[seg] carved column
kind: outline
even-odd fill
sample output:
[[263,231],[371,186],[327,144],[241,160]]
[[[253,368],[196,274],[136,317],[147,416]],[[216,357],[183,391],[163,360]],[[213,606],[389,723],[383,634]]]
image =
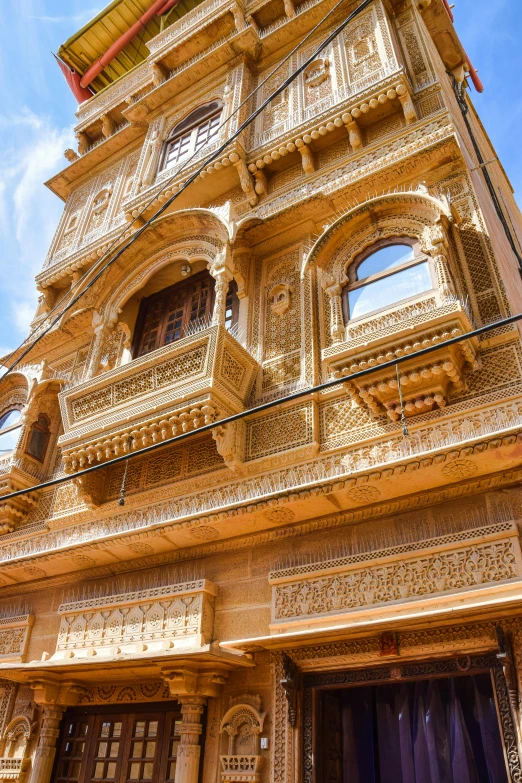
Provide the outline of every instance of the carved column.
[[86,379],[93,378],[99,371],[105,341],[110,334],[111,330],[107,324],[99,322],[94,331],[94,341],[86,375]]
[[198,783],[201,750],[200,739],[202,731],[201,719],[208,697],[217,697],[228,675],[227,667],[199,667],[191,662],[184,664],[180,663],[179,667],[175,669],[164,669],[162,673],[163,678],[168,685],[171,696],[181,702],[182,722],[180,729],[181,738],[177,756],[175,783]]
[[75,705],[78,701],[82,689],[72,684],[63,685],[51,680],[43,680],[30,684],[34,691],[34,700],[41,708],[42,719],[37,747],[33,759],[30,783],[49,783],[56,753],[56,745],[60,730],[60,722],[66,707]]
[[201,748],[200,741],[202,730],[201,719],[207,699],[202,696],[184,696],[179,699],[181,703],[182,723],[180,727],[180,744],[178,748],[175,778],[175,783],[198,783]]
[[443,298],[446,299],[455,295],[454,287],[450,276],[448,264],[448,241],[441,223],[439,223],[432,227],[430,234],[431,243],[433,247],[432,257],[435,265],[438,286]]
[[212,317],[212,325],[224,325],[225,321],[226,307],[226,300],[229,284],[233,277],[233,265],[231,248],[228,244],[218,255],[210,268],[210,274],[215,278],[215,295],[213,312]]
[[343,341],[345,336],[345,330],[342,309],[342,289],[340,284],[335,282],[330,275],[323,275],[322,286],[329,298],[330,306],[330,333],[333,343],[338,343]]
[[39,742],[34,754],[30,783],[49,783],[56,753],[56,743],[59,735],[61,719],[65,710],[65,706],[61,706],[51,705],[42,707],[42,722],[40,732]]

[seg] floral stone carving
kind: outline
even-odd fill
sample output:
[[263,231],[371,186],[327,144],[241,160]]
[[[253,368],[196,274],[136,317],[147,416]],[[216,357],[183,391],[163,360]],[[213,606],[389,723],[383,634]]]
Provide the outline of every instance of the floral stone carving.
[[259,773],[262,762],[259,747],[259,736],[263,729],[265,714],[260,711],[260,698],[245,694],[239,703],[235,699],[221,721],[220,733],[228,736],[227,754],[220,757],[221,763],[221,777],[222,783],[248,782],[257,783],[260,779]]
[[206,579],[177,584],[61,605],[59,609],[62,618],[55,652],[51,659],[86,658],[93,656],[112,656],[119,653],[136,653],[160,651],[183,647],[201,647],[212,640],[214,612],[214,599],[217,594],[217,587]]
[[439,604],[451,602],[452,596],[462,601],[462,594],[492,585],[511,581],[519,583],[522,577],[522,558],[516,525],[510,521],[386,550],[361,553],[324,562],[318,562],[272,572],[270,576],[272,586],[272,632],[278,633],[295,628],[296,624],[306,622],[308,628],[311,619],[323,623],[345,621],[356,612],[390,604],[421,601],[433,596],[441,597]]

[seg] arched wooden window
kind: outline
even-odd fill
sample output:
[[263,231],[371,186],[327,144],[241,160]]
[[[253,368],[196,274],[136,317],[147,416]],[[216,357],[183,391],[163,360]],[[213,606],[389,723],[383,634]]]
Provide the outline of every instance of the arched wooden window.
[[18,441],[20,434],[21,420],[21,411],[15,408],[11,408],[4,412],[0,417],[0,454],[12,451],[15,447]]
[[[134,358],[138,357],[183,338],[192,331],[209,325],[214,301],[214,280],[207,270],[152,295],[142,300],[137,320],[133,348]],[[228,290],[225,325],[229,328],[237,322],[238,312],[237,284],[232,280]]]
[[50,419],[44,414],[40,414],[36,422],[33,423],[29,434],[26,452],[37,460],[43,462],[45,458],[50,438]]
[[349,284],[344,288],[343,295],[344,316],[346,320],[355,319],[420,294],[433,288],[431,264],[428,257],[421,251],[420,245],[417,241],[404,238],[396,238],[376,243],[351,265],[349,272]]
[[214,101],[208,104],[199,107],[174,127],[165,143],[160,165],[160,170],[172,168],[198,151],[217,137],[223,105],[218,101]]

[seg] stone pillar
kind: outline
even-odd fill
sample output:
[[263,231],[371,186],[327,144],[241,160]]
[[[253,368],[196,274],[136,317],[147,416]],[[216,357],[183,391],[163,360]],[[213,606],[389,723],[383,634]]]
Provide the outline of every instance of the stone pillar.
[[198,783],[201,748],[200,739],[202,731],[201,719],[207,699],[202,696],[183,696],[179,698],[181,704],[182,722],[180,729],[181,740],[178,749],[175,778],[175,783]]
[[56,745],[60,729],[60,722],[66,706],[49,705],[42,708],[42,721],[40,732],[39,742],[34,754],[30,783],[49,783],[53,767],[56,750]]
[[215,281],[215,294],[212,318],[212,325],[224,325],[225,321],[226,307],[226,300],[229,284],[233,277],[233,267],[232,252],[228,243],[217,256],[209,270]]
[[340,284],[335,282],[330,275],[324,275],[322,280],[323,288],[328,296],[330,304],[330,333],[333,343],[338,343],[343,341],[345,337],[345,330],[342,309],[342,289]]
[[214,698],[218,696],[228,676],[228,667],[205,664],[200,666],[192,662],[180,663],[179,668],[171,669],[165,668],[162,673],[163,679],[168,685],[171,696],[181,702],[182,724],[180,729],[181,739],[178,752],[175,779],[175,783],[198,783],[201,750],[200,737],[202,732],[201,719],[208,697]]
[[82,691],[81,687],[71,683],[62,684],[59,679],[50,678],[31,683],[34,693],[34,701],[41,707],[42,720],[40,728],[38,744],[33,759],[30,783],[49,783],[55,758],[57,741],[60,731],[60,722],[66,707],[76,705]]
[[99,323],[95,328],[94,333],[94,341],[92,351],[89,359],[89,363],[86,375],[87,380],[88,379],[95,377],[99,371],[104,345],[111,331],[107,325],[103,323]]
[[448,256],[448,241],[442,225],[441,226],[440,222],[432,227],[430,239],[433,248],[432,257],[434,263],[437,276],[437,283],[443,299],[449,299],[455,296],[455,290],[450,276]]

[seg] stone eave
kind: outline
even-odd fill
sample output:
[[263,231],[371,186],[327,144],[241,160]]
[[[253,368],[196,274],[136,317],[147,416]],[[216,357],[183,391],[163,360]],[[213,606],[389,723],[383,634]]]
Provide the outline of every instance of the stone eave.
[[[513,427],[510,432],[496,433],[489,438],[471,438],[459,445],[455,443],[437,450],[416,455],[393,462],[385,462],[381,466],[348,472],[346,477],[323,478],[316,484],[306,484],[284,491],[277,491],[259,501],[252,498],[229,504],[226,510],[209,511],[203,509],[201,513],[169,521],[163,520],[132,529],[115,530],[93,538],[89,541],[69,539],[61,545],[3,560],[3,576],[16,581],[16,587],[20,588],[27,581],[23,570],[27,564],[53,562],[59,573],[69,573],[71,552],[76,555],[83,550],[97,552],[102,539],[104,550],[126,546],[134,537],[151,536],[156,532],[169,539],[175,552],[174,560],[187,559],[179,556],[185,548],[188,556],[197,557],[189,531],[203,525],[216,524],[220,527],[219,542],[233,547],[233,540],[238,537],[238,524],[243,524],[243,534],[253,534],[255,529],[266,535],[280,526],[264,516],[264,509],[271,510],[273,505],[284,503],[284,508],[292,510],[292,520],[297,524],[305,524],[318,516],[342,510],[347,514],[355,510],[350,492],[357,492],[356,504],[371,508],[376,500],[395,503],[401,494],[397,481],[407,473],[412,493],[419,491],[415,486],[420,479],[415,479],[419,470],[423,473],[422,482],[430,481],[429,489],[443,489],[438,471],[439,465],[467,459],[473,455],[483,464],[482,454],[490,448],[496,449],[496,466],[500,465],[500,454],[504,452],[504,472],[515,469],[519,463],[519,427]],[[120,557],[129,561],[129,555],[121,553],[111,555],[111,561],[104,566],[113,574],[122,565]],[[397,491],[381,493],[374,490],[375,482],[381,480],[380,487],[384,490],[388,482],[394,481]],[[428,477],[427,470],[438,475],[435,483]],[[96,566],[93,562],[93,567],[83,574],[96,575]],[[61,534],[60,529],[43,535]],[[24,539],[26,552],[31,539]],[[113,502],[108,514],[118,507]],[[147,558],[147,565],[153,565],[153,558]],[[337,504],[327,500],[335,495]],[[104,523],[98,508],[96,516]],[[80,579],[81,566],[76,573]],[[60,569],[60,560],[65,568]],[[162,554],[168,555],[169,549]]]
[[387,608],[380,606],[370,610],[361,610],[359,614],[354,612],[353,620],[335,625],[324,625],[316,624],[311,628],[302,627],[293,631],[277,634],[218,642],[221,649],[251,652],[262,650],[287,650],[307,644],[319,644],[382,633],[386,631],[405,631],[420,628],[443,626],[453,623],[472,622],[484,619],[492,615],[496,618],[507,617],[522,613],[522,580],[514,584],[496,585],[482,589],[459,592],[449,595],[442,606],[440,596],[397,605]]
[[110,157],[118,153],[145,133],[145,126],[129,123],[117,130],[114,134],[95,145],[83,155],[43,184],[63,201],[65,201],[80,178],[87,174],[92,174],[95,167],[100,164],[106,164]]
[[197,666],[207,668],[218,665],[220,669],[229,670],[236,668],[250,668],[254,666],[250,655],[236,650],[221,650],[216,642],[204,646],[166,651],[162,654],[154,653],[125,654],[100,656],[98,660],[94,658],[87,663],[84,659],[73,663],[69,660],[46,660],[15,664],[8,663],[0,664],[0,677],[19,683],[28,683],[50,679],[59,682],[71,682],[88,685],[103,682],[123,681],[134,678],[158,677],[163,671],[173,665],[177,668]]

